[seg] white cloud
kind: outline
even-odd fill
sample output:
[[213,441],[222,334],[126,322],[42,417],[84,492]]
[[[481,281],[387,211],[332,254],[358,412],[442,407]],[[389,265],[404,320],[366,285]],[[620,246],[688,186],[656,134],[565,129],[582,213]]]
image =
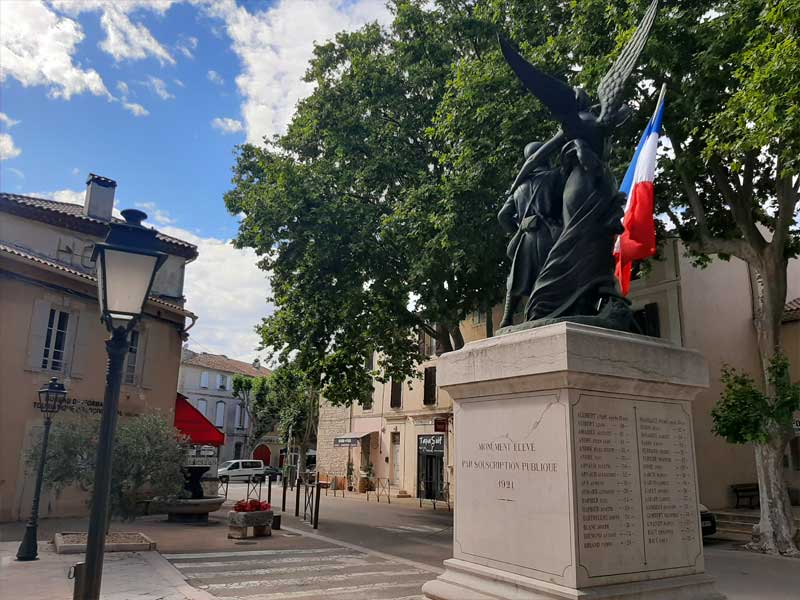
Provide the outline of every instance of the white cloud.
[[230,118],[222,118],[216,117],[211,122],[211,126],[225,133],[236,133],[244,130],[242,122],[238,120]]
[[162,79],[149,75],[147,81],[141,83],[149,88],[163,100],[173,99],[176,97],[168,91],[166,84]]
[[223,20],[243,69],[235,81],[244,99],[242,109],[248,142],[259,143],[264,137],[283,132],[293,113],[296,103],[312,91],[312,85],[301,81],[316,42],[323,43],[342,30],[353,29],[375,20],[387,24],[391,16],[385,5],[385,0],[279,0],[263,11],[251,13],[243,6],[238,6],[234,0],[219,0],[206,6],[208,13]]
[[178,79],[173,79],[173,83],[182,88],[186,87],[185,86],[184,82],[182,80]]
[[106,35],[99,45],[101,49],[110,55],[118,62],[125,60],[139,60],[152,56],[162,64],[175,64],[175,60],[163,46],[142,23],[133,23],[129,15],[138,10],[146,10],[164,14],[173,3],[173,0],[128,0],[121,2],[106,0],[52,0],[53,6],[64,13],[75,16],[83,12],[100,12],[100,23]]
[[193,36],[188,36],[182,35],[180,40],[176,45],[176,50],[183,54],[187,58],[191,59],[194,58],[193,51],[197,48],[198,44],[198,38]]
[[208,80],[215,84],[220,85],[224,85],[224,80],[220,74],[214,70],[209,70],[207,73]]
[[184,292],[187,299],[186,307],[199,316],[197,323],[189,332],[189,344],[210,352],[224,354],[232,358],[250,361],[258,355],[257,349],[260,339],[254,328],[264,317],[272,313],[274,309],[265,299],[271,294],[267,274],[257,268],[258,257],[252,249],[237,250],[228,241],[211,237],[202,237],[181,228],[166,226],[158,229],[162,232],[197,245],[199,258],[186,266]]
[[71,172],[72,172],[72,174],[76,176],[80,175],[81,172],[79,168],[78,167],[74,167]]
[[39,85],[47,86],[50,96],[68,100],[72,95],[86,92],[111,98],[100,75],[93,69],[84,69],[73,61],[77,45],[85,38],[82,29],[75,20],[58,15],[40,0],[29,0],[24,2],[4,2],[2,19],[0,19],[0,83],[8,77],[16,78],[24,87]]
[[0,160],[6,160],[14,158],[20,155],[22,150],[15,146],[12,136],[6,133],[0,133]]
[[145,202],[143,203],[136,203],[136,207],[142,209],[148,214],[148,218],[151,219],[160,225],[169,225],[176,222],[169,215],[169,213],[158,208],[156,204],[152,202]]
[[118,81],[116,85],[116,88],[118,91],[123,97],[124,98],[128,96],[130,92],[129,87],[126,82],[122,81]]
[[20,121],[12,119],[2,112],[0,112],[0,122],[7,127],[10,128],[14,126],[20,122]]
[[16,176],[21,179],[25,178],[24,172],[20,170],[13,167],[7,167],[7,170],[12,173]]
[[132,113],[135,117],[147,116],[150,114],[149,111],[140,104],[136,103],[127,102],[123,101],[122,103],[124,108]]

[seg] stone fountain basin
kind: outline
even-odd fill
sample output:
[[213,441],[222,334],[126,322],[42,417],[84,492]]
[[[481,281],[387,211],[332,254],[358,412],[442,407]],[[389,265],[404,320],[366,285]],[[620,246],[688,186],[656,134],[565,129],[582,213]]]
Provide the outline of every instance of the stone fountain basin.
[[207,514],[219,510],[225,501],[225,496],[215,496],[195,499],[187,499],[155,500],[151,501],[148,510],[149,514],[192,515]]

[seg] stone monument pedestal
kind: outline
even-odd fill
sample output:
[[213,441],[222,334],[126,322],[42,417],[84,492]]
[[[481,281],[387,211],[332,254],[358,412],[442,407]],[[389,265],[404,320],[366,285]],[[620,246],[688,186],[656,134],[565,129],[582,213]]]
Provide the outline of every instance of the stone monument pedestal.
[[566,600],[570,599],[639,600],[721,600],[704,570],[690,401],[708,384],[708,370],[703,356],[660,340],[572,323],[558,323],[467,344],[463,349],[441,356],[437,369],[438,384],[453,398],[456,446],[454,455],[456,492],[453,559],[445,561],[446,572],[423,587],[423,593],[431,600]]

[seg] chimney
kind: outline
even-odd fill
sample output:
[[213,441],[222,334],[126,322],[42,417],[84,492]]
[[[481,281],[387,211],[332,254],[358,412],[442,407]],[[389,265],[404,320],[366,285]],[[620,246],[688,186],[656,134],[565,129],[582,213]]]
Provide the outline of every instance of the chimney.
[[252,362],[252,366],[256,369],[260,369],[260,360],[259,358],[255,358]]
[[83,212],[84,215],[105,221],[111,221],[115,192],[117,183],[111,179],[90,173],[87,182],[87,186]]

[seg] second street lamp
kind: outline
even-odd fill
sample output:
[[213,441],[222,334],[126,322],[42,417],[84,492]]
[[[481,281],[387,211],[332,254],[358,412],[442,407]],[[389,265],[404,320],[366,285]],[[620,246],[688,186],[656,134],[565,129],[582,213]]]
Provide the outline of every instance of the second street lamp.
[[98,600],[101,586],[106,529],[109,516],[109,502],[114,434],[116,428],[119,398],[124,359],[128,349],[130,332],[140,317],[154,280],[156,273],[166,259],[166,254],[158,251],[159,244],[154,230],[143,227],[141,223],[147,215],[139,210],[129,209],[122,211],[125,223],[112,223],[105,242],[95,244],[93,259],[96,264],[101,319],[112,335],[106,342],[108,365],[104,401],[97,455],[85,564],[81,581],[76,580],[76,588],[81,589],[81,600]]
[[27,523],[24,536],[17,553],[17,559],[21,561],[36,560],[38,556],[38,545],[37,540],[39,507],[42,483],[46,458],[49,434],[52,416],[61,409],[66,398],[66,390],[64,385],[58,382],[57,377],[52,377],[49,383],[38,391],[39,400],[38,407],[44,416],[44,428],[36,481],[30,519]]

